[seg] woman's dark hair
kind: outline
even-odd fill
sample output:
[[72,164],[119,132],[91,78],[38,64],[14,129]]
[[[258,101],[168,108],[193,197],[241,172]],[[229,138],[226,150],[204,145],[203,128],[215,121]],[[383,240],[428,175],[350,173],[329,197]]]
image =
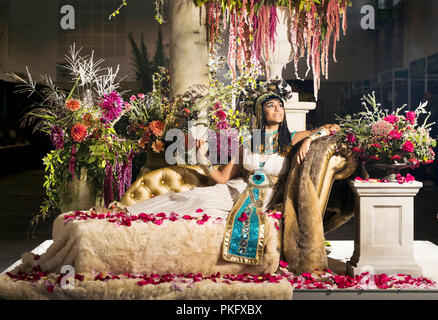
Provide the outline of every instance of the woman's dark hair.
[[[279,124],[278,135],[278,153],[284,156],[290,151],[292,144],[291,134],[288,128],[287,121],[286,117],[284,112],[284,117],[282,123]],[[258,139],[251,139],[251,146],[252,150],[256,150],[258,152],[263,152],[265,149],[265,122],[266,124],[265,114],[263,110],[263,106],[268,102],[273,100],[277,100],[281,102],[282,107],[284,108],[284,104],[282,99],[275,95],[272,95],[263,100],[262,104],[261,121],[261,141],[254,141]]]

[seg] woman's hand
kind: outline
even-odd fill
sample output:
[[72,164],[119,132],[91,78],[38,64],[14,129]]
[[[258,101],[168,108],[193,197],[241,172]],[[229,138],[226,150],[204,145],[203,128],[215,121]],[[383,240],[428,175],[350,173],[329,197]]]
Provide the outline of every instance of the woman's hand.
[[338,124],[327,124],[323,126],[323,127],[327,129],[331,132],[336,132],[340,130],[340,128]]
[[303,162],[306,155],[309,150],[311,142],[311,139],[309,138],[305,138],[301,145],[299,150],[298,151],[297,159],[297,163],[300,164]]

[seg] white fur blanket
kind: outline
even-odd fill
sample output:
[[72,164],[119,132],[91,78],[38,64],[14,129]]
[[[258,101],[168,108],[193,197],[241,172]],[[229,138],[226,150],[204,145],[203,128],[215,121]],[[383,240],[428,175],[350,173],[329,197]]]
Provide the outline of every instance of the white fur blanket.
[[[200,214],[179,216],[172,214],[133,216],[129,219],[127,214],[81,212],[76,215],[72,212],[62,214],[55,220],[53,228],[53,243],[41,257],[28,251],[22,255],[22,264],[10,273],[16,276],[20,271],[29,274],[38,274],[35,269],[48,272],[35,281],[13,279],[8,275],[0,275],[0,297],[8,299],[265,299],[292,299],[293,288],[287,280],[281,279],[275,283],[264,280],[259,283],[246,283],[226,280],[226,275],[249,274],[253,275],[272,274],[278,269],[280,256],[278,244],[280,213],[271,211],[267,214],[265,233],[266,244],[263,261],[260,265],[246,265],[222,261],[222,243],[225,224],[225,219],[213,218]],[[97,273],[121,274],[167,274],[180,275],[178,279],[155,285],[138,285],[139,279],[123,278],[100,281],[92,280]],[[61,268],[66,265],[73,266],[75,275],[85,276],[85,280],[75,281],[73,289],[64,289],[58,285],[49,290],[54,280],[60,276]],[[192,283],[181,275],[201,273],[203,277],[218,273],[222,275],[216,280],[207,279]]]
[[[70,289],[63,289],[60,285],[54,286],[52,290],[48,290],[47,280],[40,280],[36,282],[22,281],[14,281],[6,275],[0,275],[0,295],[1,299],[38,300],[79,300],[83,299],[88,300],[168,300],[291,300],[293,295],[293,288],[287,279],[282,279],[275,283],[266,282],[258,283],[245,283],[237,281],[227,283],[220,281],[205,280],[193,283],[184,283],[172,282],[141,286],[137,285],[138,279],[122,279],[102,281],[87,280],[74,282],[74,287]],[[86,279],[93,279],[93,275],[85,275]]]
[[[118,218],[114,215],[100,219],[98,217],[81,220],[81,215],[76,216],[72,212],[63,214],[56,218],[53,228],[53,238],[54,242],[37,261],[31,252],[23,254],[22,258],[23,264],[19,269],[28,271],[38,265],[45,271],[59,272],[63,265],[72,265],[77,273],[104,272],[121,273],[125,272],[140,273],[174,274],[185,273],[200,273],[207,275],[219,272],[223,274],[235,274],[248,273],[255,274],[274,273],[278,268],[280,257],[280,253],[277,247],[279,234],[278,227],[279,217],[274,218],[272,212],[267,212],[265,235],[266,241],[263,260],[260,265],[248,265],[227,262],[222,259],[222,244],[225,224],[225,220],[218,218],[202,218],[202,213],[190,216],[178,217],[166,215],[158,217],[150,215],[140,218],[134,215],[133,220],[127,221],[126,215],[121,214]],[[85,217],[91,213],[83,213]]]

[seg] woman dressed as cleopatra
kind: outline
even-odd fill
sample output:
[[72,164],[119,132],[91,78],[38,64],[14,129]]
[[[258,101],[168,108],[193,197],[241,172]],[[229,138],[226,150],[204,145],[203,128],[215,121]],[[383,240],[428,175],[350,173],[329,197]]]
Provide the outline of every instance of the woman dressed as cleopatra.
[[[225,261],[247,264],[259,264],[261,260],[264,246],[264,236],[265,218],[262,213],[268,209],[276,190],[279,177],[288,172],[288,165],[287,156],[293,146],[302,141],[298,151],[298,165],[302,162],[308,151],[312,140],[330,133],[330,124],[313,131],[290,132],[286,123],[283,98],[272,92],[267,92],[257,98],[254,107],[258,126],[239,148],[238,156],[233,157],[221,170],[215,169],[206,156],[207,150],[207,145],[203,139],[196,142],[198,160],[206,175],[210,176],[217,184],[205,187],[197,187],[191,190],[179,193],[169,192],[136,204],[127,207],[128,213],[135,214],[157,210],[161,212],[169,212],[173,210],[179,212],[193,212],[198,208],[202,208],[204,213],[210,216],[226,219],[225,232],[223,242],[222,255]],[[243,165],[243,176],[240,174]]]

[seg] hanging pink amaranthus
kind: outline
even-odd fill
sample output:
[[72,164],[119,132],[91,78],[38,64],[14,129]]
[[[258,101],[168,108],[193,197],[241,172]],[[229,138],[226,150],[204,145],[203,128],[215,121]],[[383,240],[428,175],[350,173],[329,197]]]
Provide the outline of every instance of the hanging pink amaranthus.
[[[233,76],[233,82],[236,76],[236,64],[240,71],[244,65],[250,66],[252,60],[260,62],[262,54],[267,61],[269,57],[268,47],[275,48],[275,36],[278,20],[277,9],[278,1],[265,1],[263,5],[259,5],[260,0],[245,0],[235,3],[213,0],[206,1],[209,29],[210,45],[212,49],[216,38],[218,37],[220,24],[225,29],[228,22],[230,26],[228,56],[228,64]],[[319,3],[307,1],[304,8],[300,8],[300,1],[289,0],[288,11],[291,23],[290,28],[291,33],[290,37],[294,51],[293,58],[297,78],[300,78],[298,74],[298,62],[300,58],[307,56],[307,75],[311,68],[314,76],[314,93],[316,100],[320,84],[321,73],[328,79],[328,60],[331,37],[333,36],[333,58],[336,63],[336,44],[339,40],[340,30],[340,15],[343,19],[342,26],[344,36],[347,28],[346,11],[349,0],[323,0]]]
[[[109,162],[107,162],[105,169],[104,194],[104,201],[106,208],[114,199],[114,188],[116,188],[118,197],[120,199],[122,198],[128,188],[130,187],[132,178],[132,165],[134,154],[133,148],[131,149],[128,158],[125,162],[119,161],[119,156],[116,157],[116,161],[113,168]],[[116,173],[116,179],[114,179],[113,171],[117,172]]]

